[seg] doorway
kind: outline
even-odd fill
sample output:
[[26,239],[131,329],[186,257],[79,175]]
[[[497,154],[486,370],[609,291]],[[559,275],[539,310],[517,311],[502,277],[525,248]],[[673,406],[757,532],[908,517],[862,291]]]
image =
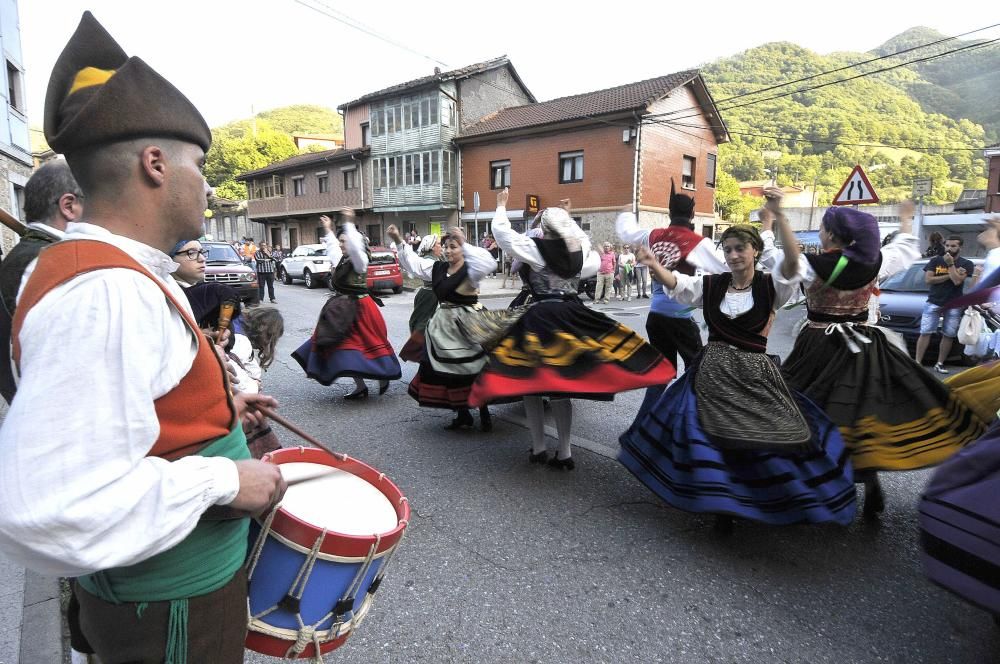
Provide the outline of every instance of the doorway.
[[287,249],[289,252],[293,250],[298,247],[299,243],[298,228],[288,228],[289,238],[289,245]]

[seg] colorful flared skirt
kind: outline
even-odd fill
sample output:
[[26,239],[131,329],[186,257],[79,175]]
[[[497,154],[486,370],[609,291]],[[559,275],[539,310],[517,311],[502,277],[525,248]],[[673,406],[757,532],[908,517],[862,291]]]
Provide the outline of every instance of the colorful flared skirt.
[[414,343],[414,355],[419,357],[420,366],[407,391],[422,407],[456,409],[469,407],[469,395],[473,383],[486,363],[486,354],[482,347],[469,341],[461,330],[461,322],[463,318],[477,314],[477,305],[457,305],[442,303],[428,322],[423,332],[415,331],[409,340]]
[[705,431],[699,413],[697,381],[703,355],[653,403],[648,403],[628,431],[620,437],[621,450],[618,458],[635,476],[668,504],[688,512],[730,515],[774,525],[831,522],[846,525],[853,520],[856,507],[855,489],[848,453],[836,427],[815,404],[772,380],[759,381],[756,376],[745,376],[746,394],[753,394],[760,408],[773,399],[773,413],[787,410],[789,396],[798,409],[797,417],[788,417],[790,424],[800,417],[804,419],[812,433],[809,448],[778,452],[770,450],[734,449],[730,440],[716,441]]
[[425,341],[425,330],[430,320],[436,312],[438,305],[438,301],[432,289],[425,287],[418,289],[414,298],[414,308],[409,320],[410,336],[399,352],[399,356],[402,360],[417,363],[424,359]]
[[611,400],[616,393],[668,383],[675,375],[675,369],[659,352],[631,329],[598,312],[593,311],[574,299],[535,302],[513,325],[490,352],[487,366],[473,385],[469,403],[476,406],[528,396],[544,396]]
[[392,380],[401,378],[401,368],[387,336],[387,328],[376,303],[369,297],[358,298],[356,319],[348,335],[334,347],[317,347],[314,335],[291,354],[309,377],[324,385],[330,385],[339,378],[346,377],[381,380]]
[[822,408],[839,429],[850,452],[854,471],[909,470],[937,465],[977,438],[985,431],[985,423],[946,386],[889,342],[877,328],[860,325],[853,328],[854,333],[869,339],[870,343],[856,343],[859,352],[852,352],[838,331],[827,335],[823,328],[806,327],[798,336],[792,351],[781,367],[790,388],[802,393]]
[[984,436],[943,463],[935,472],[925,491],[919,506],[923,566],[928,577],[936,583],[996,615],[1000,615],[1000,487],[1000,423],[995,423]]
[[944,382],[956,397],[972,409],[982,421],[989,423],[995,420],[1000,409],[1000,359],[964,370],[960,373],[947,377]]

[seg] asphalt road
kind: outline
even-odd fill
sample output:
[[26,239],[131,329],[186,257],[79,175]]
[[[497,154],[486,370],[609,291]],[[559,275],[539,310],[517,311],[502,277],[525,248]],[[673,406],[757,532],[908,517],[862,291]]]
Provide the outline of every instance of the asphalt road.
[[[309,335],[326,291],[280,285],[276,296],[287,325],[278,360],[265,377],[265,389],[279,399],[282,413],[306,430],[385,473],[401,487],[413,509],[412,523],[365,623],[326,662],[981,662],[1000,661],[1000,633],[989,616],[927,582],[919,568],[915,506],[927,472],[900,473],[885,477],[888,507],[879,525],[856,520],[850,527],[822,526],[771,527],[741,522],[732,537],[715,534],[711,519],[668,508],[615,460],[618,434],[630,424],[642,394],[623,394],[610,403],[574,402],[575,471],[561,473],[527,463],[529,440],[520,405],[497,406],[494,431],[456,434],[442,430],[450,414],[418,408],[405,391],[416,366],[404,363],[404,377],[385,394],[360,403],[341,400],[354,384],[347,380],[327,388],[308,380],[288,354]],[[394,348],[406,341],[412,294],[385,297],[384,313]],[[642,332],[647,311],[644,300],[599,307]],[[801,312],[781,312],[771,334],[771,351],[785,356],[791,347],[790,328]],[[249,652],[247,662],[277,661]],[[297,444],[291,435],[279,431],[283,444]]]

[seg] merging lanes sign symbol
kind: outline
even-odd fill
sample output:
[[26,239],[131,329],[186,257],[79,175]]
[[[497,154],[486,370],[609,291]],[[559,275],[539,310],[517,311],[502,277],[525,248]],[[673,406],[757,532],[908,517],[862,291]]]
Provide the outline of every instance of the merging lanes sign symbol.
[[860,165],[856,165],[842,187],[832,201],[832,205],[853,205],[878,203],[879,199],[866,175]]

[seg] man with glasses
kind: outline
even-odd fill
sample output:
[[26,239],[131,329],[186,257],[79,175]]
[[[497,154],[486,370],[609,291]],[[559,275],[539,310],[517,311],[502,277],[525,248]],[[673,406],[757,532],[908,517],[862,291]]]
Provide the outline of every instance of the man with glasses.
[[[0,342],[6,350],[10,348],[10,328],[15,309],[17,296],[25,269],[38,255],[43,248],[63,238],[68,223],[77,220],[82,214],[82,193],[65,160],[55,160],[47,163],[37,170],[28,181],[24,189],[25,202],[24,207],[29,229],[0,265],[0,294],[3,306],[0,312]],[[4,361],[0,361],[0,393],[9,404],[12,400],[16,390],[8,355]]]

